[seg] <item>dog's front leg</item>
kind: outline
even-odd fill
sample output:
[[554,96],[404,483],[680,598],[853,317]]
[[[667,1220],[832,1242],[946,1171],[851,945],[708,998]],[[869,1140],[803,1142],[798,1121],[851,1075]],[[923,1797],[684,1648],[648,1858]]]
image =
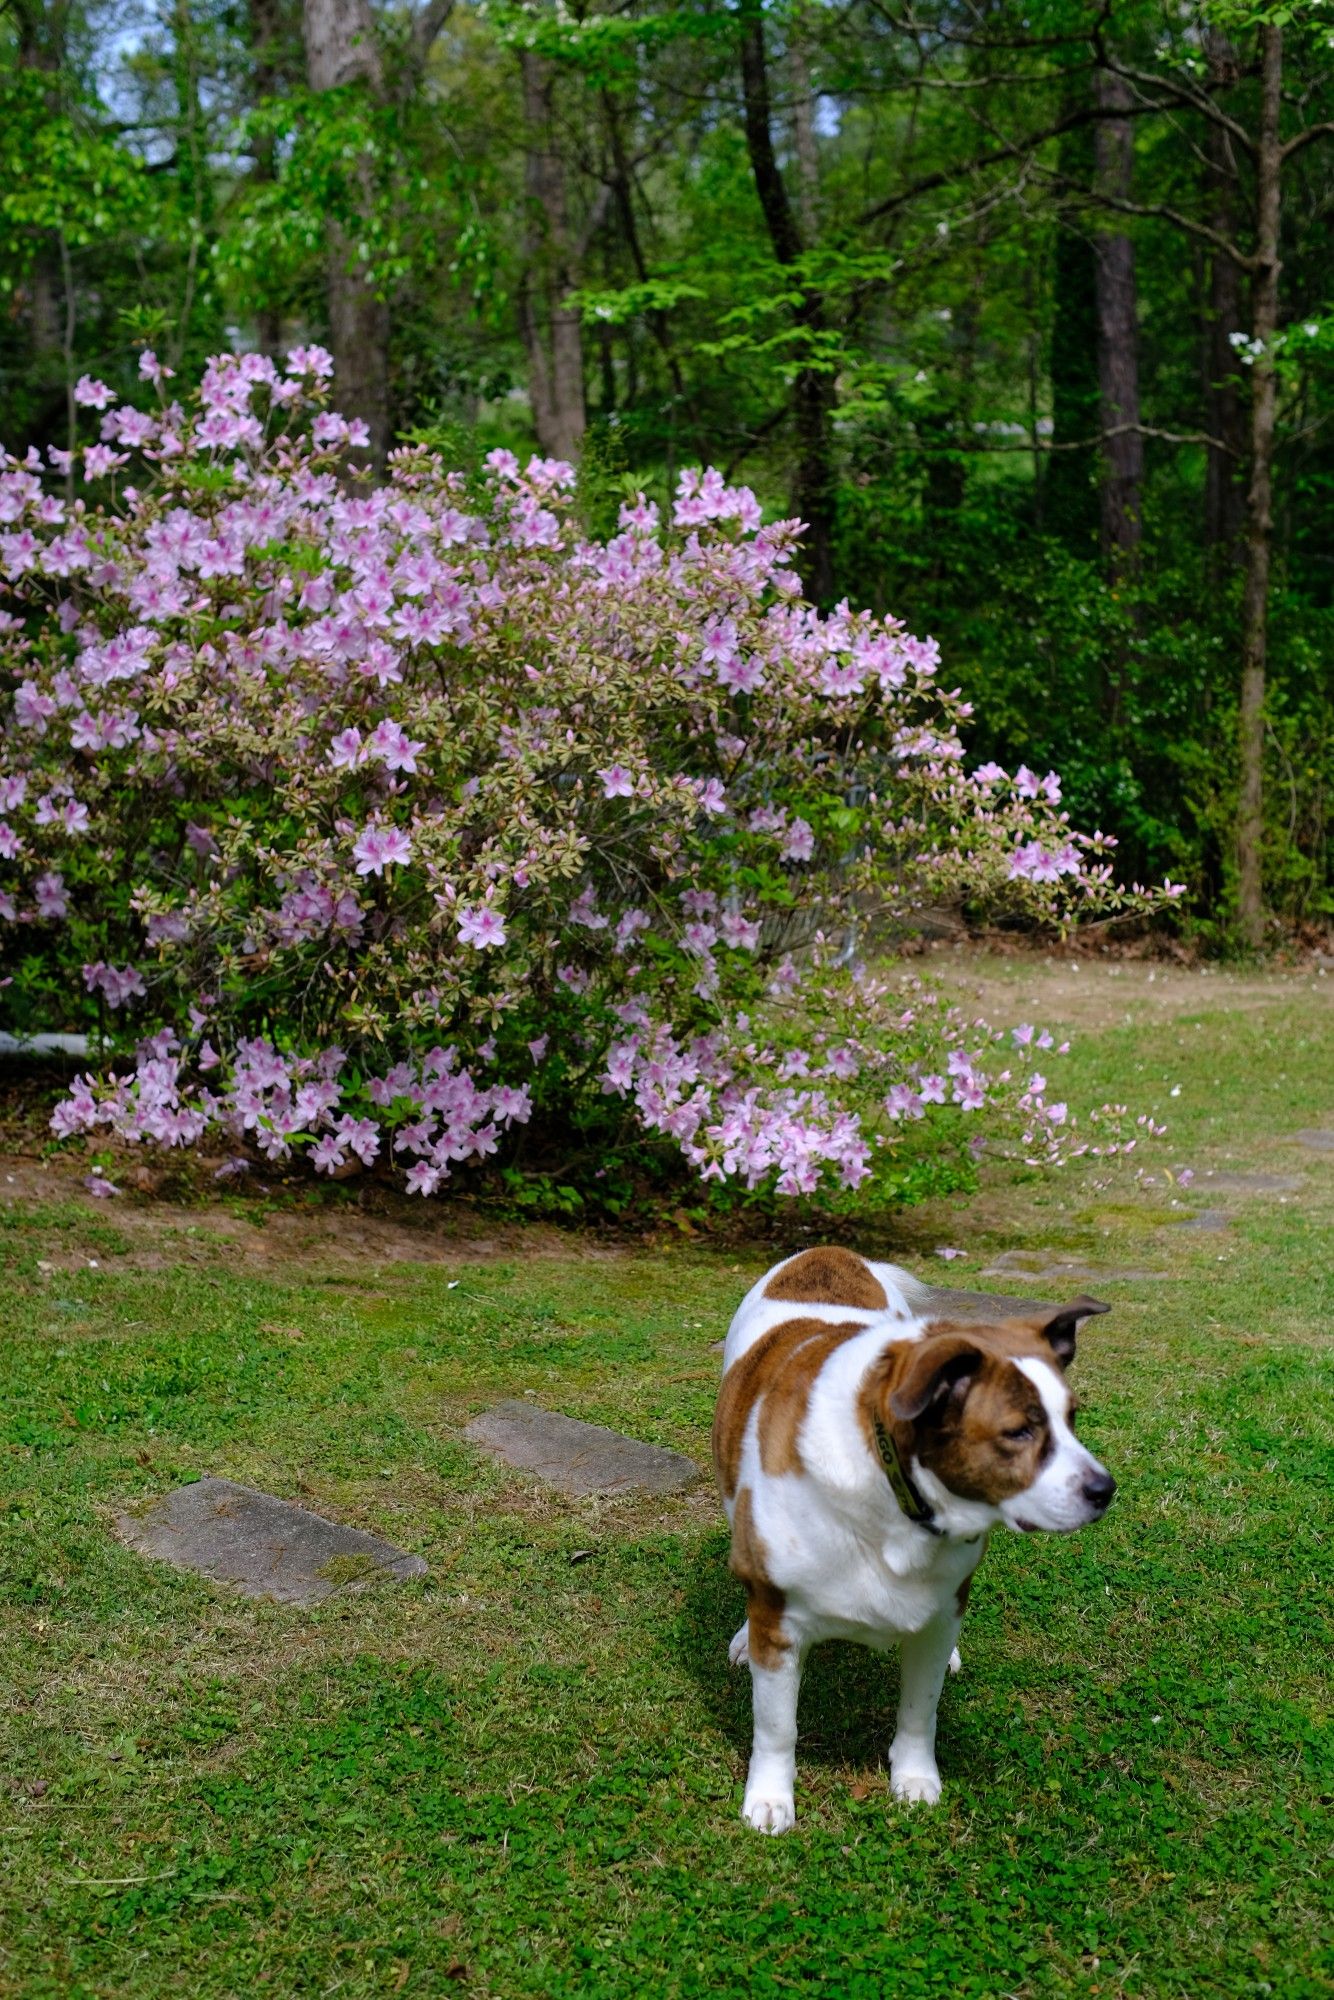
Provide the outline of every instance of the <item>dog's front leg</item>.
[[901,1645],[901,1693],[895,1737],[889,1752],[893,1795],[905,1801],[933,1804],[940,1798],[941,1782],[935,1755],[937,1709],[946,1670],[957,1641],[961,1620],[952,1614],[937,1617],[919,1631],[905,1636]]
[[795,1823],[794,1789],[798,1699],[802,1668],[802,1651],[796,1644],[765,1648],[766,1666],[758,1664],[752,1629],[750,1651],[754,1729],[753,1744],[742,1811],[744,1821],[761,1831],[776,1834],[789,1830]]

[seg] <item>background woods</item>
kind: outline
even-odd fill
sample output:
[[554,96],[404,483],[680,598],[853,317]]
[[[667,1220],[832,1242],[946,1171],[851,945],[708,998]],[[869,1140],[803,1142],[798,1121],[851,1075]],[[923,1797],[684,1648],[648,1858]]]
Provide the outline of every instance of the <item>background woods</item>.
[[430,438],[463,463],[498,444],[581,460],[581,507],[603,529],[626,487],[663,498],[684,465],[710,461],[807,523],[803,581],[817,601],[869,603],[933,632],[975,712],[972,752],[1063,773],[1073,817],[1119,835],[1125,875],[1185,877],[1196,923],[1258,944],[1268,920],[1327,916],[1328,662],[1334,646],[1334,319],[1328,299],[1334,166],[1334,21],[1321,6],[1043,4],[670,0],[552,6],[436,0],[417,12],[355,0],[10,0],[0,26],[0,437],[66,446],[83,372],[129,390],[139,341],[186,375],[211,350],[323,339],[337,357],[339,406],[366,421],[377,463],[397,435]]

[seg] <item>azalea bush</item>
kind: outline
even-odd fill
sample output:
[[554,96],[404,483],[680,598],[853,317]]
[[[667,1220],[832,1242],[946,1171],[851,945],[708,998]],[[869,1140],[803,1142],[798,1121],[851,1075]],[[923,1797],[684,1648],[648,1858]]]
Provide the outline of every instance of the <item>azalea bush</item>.
[[141,358],[149,408],[129,408],[88,377],[76,394],[100,435],[80,451],[0,459],[0,928],[14,1025],[93,1024],[103,1058],[56,1109],[54,1129],[181,1146],[245,1141],[277,1160],[303,1148],[320,1171],[388,1165],[429,1195],[463,1163],[513,1148],[516,1131],[656,1134],[705,1178],[796,1193],[861,1184],[892,1159],[903,1130],[932,1116],[1044,1159],[1135,1142],[1113,1124],[1080,1125],[1040,1068],[1052,1038],[1028,1023],[1004,1033],[868,970],[887,922],[949,900],[1052,924],[1153,905],[1163,895],[1115,885],[1106,838],[1069,825],[1056,774],[967,767],[961,735],[969,707],[940,683],[935,645],[847,604],[824,617],[804,602],[792,564],[799,523],[765,524],[753,495],[710,471],[682,475],[669,520],[642,496],[627,500],[610,540],[582,534],[572,468],[497,452],[470,478],[421,448],[399,450],[378,487],[356,472],[365,433],[327,409],[330,358],[317,347],[294,350],[283,372],[262,355],[218,356],[187,403],[150,353]]

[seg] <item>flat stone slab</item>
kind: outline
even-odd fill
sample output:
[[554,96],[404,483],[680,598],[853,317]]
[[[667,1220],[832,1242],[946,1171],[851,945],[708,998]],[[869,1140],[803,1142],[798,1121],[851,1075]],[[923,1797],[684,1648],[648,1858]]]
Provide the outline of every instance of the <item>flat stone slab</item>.
[[139,1553],[235,1586],[243,1595],[301,1605],[315,1605],[338,1592],[385,1576],[403,1580],[429,1573],[425,1561],[372,1534],[329,1521],[280,1498],[211,1475],[167,1494],[140,1513],[120,1513],[116,1525],[123,1540]]
[[534,1474],[546,1484],[571,1497],[622,1492],[665,1494],[684,1492],[698,1483],[701,1475],[694,1461],[678,1453],[631,1439],[609,1429],[583,1422],[517,1399],[503,1403],[477,1417],[466,1428],[465,1437],[516,1469]]
[[1041,1250],[1013,1250],[1000,1253],[992,1264],[980,1274],[984,1277],[1022,1278],[1063,1287],[1105,1284],[1111,1282],[1134,1282],[1167,1281],[1172,1274],[1135,1268],[1094,1267],[1079,1257]]
[[[931,1314],[962,1318],[972,1323],[983,1324],[1005,1320],[1016,1315],[1045,1313],[1063,1301],[1035,1299],[928,1285],[924,1287],[928,1297],[915,1308],[920,1316]],[[1027,1270],[1003,1275],[1031,1275]]]
[[1199,1184],[1212,1192],[1247,1194],[1284,1194],[1298,1191],[1305,1183],[1305,1176],[1278,1173],[1217,1171],[1204,1173]]
[[1334,1128],[1317,1128],[1300,1131],[1293,1135],[1296,1142],[1311,1150],[1327,1152],[1334,1152]]
[[1235,1217],[1227,1211],[1216,1209],[1205,1209],[1186,1216],[1178,1226],[1186,1230],[1213,1232],[1224,1232],[1232,1227]]

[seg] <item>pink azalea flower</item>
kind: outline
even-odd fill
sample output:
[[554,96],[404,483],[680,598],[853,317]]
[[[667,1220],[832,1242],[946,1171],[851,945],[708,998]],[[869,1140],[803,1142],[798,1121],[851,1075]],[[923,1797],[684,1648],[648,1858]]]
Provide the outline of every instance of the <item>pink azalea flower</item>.
[[104,383],[85,374],[77,380],[73,393],[75,402],[81,406],[102,410],[107,408],[110,403],[116,400],[116,393]]
[[461,942],[479,950],[503,945],[506,941],[506,929],[504,917],[490,905],[464,906],[458,911],[458,933]]
[[362,831],[352,849],[358,875],[382,875],[387,867],[404,864],[411,858],[412,846],[409,835],[400,828],[370,822]]
[[804,818],[798,817],[792,820],[785,835],[780,851],[781,858],[786,861],[803,862],[810,860],[814,853],[814,837],[813,830]]
[[312,374],[319,380],[329,380],[334,372],[333,356],[319,345],[311,345],[293,348],[287,355],[287,370],[290,375]]

